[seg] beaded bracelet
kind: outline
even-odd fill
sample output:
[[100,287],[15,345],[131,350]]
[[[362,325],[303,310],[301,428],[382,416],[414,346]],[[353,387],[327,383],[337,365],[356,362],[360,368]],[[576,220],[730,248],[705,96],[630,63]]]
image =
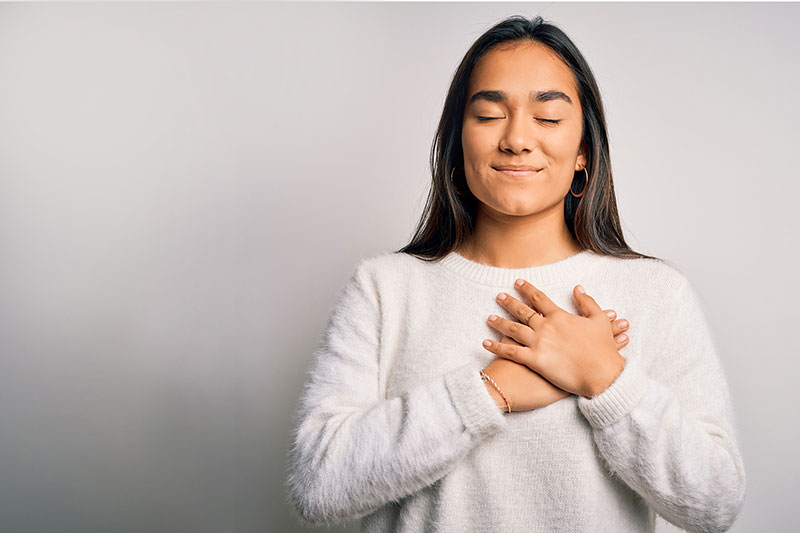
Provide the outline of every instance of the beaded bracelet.
[[507,412],[504,412],[504,414],[511,414],[511,408],[510,404],[508,400],[500,388],[496,383],[489,375],[485,374],[483,370],[480,371],[481,378],[483,382],[490,381],[494,387],[499,393],[505,402],[507,407]]

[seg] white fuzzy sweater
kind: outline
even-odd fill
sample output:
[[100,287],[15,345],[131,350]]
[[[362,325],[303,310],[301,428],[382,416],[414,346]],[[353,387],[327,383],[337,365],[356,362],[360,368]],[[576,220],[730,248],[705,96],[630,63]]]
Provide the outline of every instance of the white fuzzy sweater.
[[[287,464],[288,501],[297,520],[306,526],[362,519],[362,532],[639,532],[671,527],[663,519],[689,531],[724,531],[730,527],[742,506],[745,492],[745,474],[737,443],[729,390],[697,290],[676,266],[653,259],[618,259],[585,251],[554,263],[517,270],[478,264],[454,252],[431,264],[406,254],[387,252],[361,260],[350,279],[341,288],[300,398]],[[590,399],[573,395],[540,409],[502,415],[478,373],[496,357],[481,346],[482,339],[503,337],[485,322],[490,313],[513,319],[494,299],[501,290],[525,301],[512,285],[517,278],[527,279],[566,311],[579,314],[571,290],[580,283],[603,309],[613,308],[630,322],[629,344],[620,350],[626,361],[623,371],[605,392]]]

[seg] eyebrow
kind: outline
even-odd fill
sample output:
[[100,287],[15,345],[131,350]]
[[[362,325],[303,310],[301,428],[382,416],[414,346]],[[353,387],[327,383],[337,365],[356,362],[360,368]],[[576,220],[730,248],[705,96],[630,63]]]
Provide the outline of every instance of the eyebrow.
[[[532,102],[546,102],[556,100],[563,100],[572,105],[572,100],[568,95],[560,90],[549,90],[531,91],[529,94],[529,100]],[[492,102],[508,102],[508,94],[500,90],[482,90],[473,94],[469,101],[469,105],[478,100],[484,100]]]

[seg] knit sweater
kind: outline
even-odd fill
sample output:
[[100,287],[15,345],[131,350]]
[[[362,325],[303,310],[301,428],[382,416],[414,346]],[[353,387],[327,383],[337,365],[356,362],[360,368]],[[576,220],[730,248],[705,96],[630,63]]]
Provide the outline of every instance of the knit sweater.
[[[586,250],[551,264],[512,269],[480,264],[453,252],[433,264],[403,253],[387,252],[361,259],[347,281],[340,288],[299,399],[286,472],[289,503],[296,520],[307,526],[361,520],[361,532],[657,532],[667,521],[689,531],[723,531],[729,528],[743,505],[746,478],[738,446],[729,389],[697,289],[675,265],[651,258],[621,259]],[[478,373],[496,357],[481,345],[484,338],[501,339],[503,335],[486,323],[489,313],[515,320],[495,299],[501,290],[525,301],[513,284],[518,277],[530,282],[564,310],[580,315],[571,289],[581,283],[602,309],[613,309],[630,323],[628,345],[619,350],[625,361],[623,370],[605,391],[591,398],[570,395],[541,409],[503,414]]]

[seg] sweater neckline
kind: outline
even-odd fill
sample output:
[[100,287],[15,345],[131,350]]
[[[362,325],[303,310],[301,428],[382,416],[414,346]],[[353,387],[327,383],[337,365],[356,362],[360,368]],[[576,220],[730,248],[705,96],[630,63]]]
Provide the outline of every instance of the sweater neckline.
[[442,266],[460,276],[482,284],[500,287],[512,286],[517,278],[522,278],[536,286],[537,284],[550,285],[562,283],[576,285],[581,283],[581,277],[604,256],[587,249],[586,249],[560,260],[550,263],[519,268],[510,268],[498,267],[472,261],[454,251],[443,257],[441,261]]

